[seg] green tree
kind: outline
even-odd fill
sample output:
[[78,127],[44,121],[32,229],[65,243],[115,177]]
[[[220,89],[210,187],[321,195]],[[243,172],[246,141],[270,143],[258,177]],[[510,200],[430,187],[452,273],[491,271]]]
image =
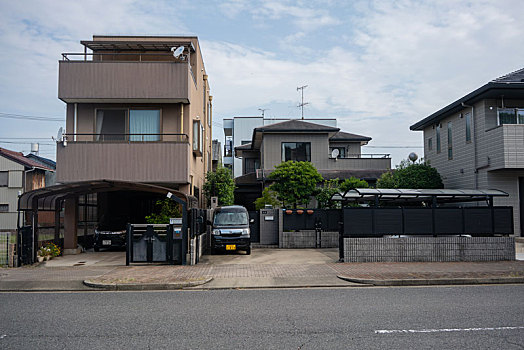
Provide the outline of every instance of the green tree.
[[272,205],[273,208],[278,208],[280,204],[280,203],[277,197],[277,194],[268,187],[266,187],[262,192],[262,196],[259,198],[255,200],[255,206],[256,210],[263,209],[267,203],[267,205]]
[[156,201],[155,206],[155,212],[150,215],[145,217],[146,222],[149,224],[169,224],[169,219],[171,218],[182,217],[182,212],[179,204],[168,198],[164,198],[166,199]]
[[206,175],[206,180],[203,187],[206,198],[210,203],[211,197],[218,197],[218,205],[221,206],[232,205],[234,202],[234,194],[235,184],[230,171],[221,165],[219,165],[214,173],[210,171]]
[[310,197],[316,193],[318,183],[322,182],[322,177],[314,166],[309,162],[286,161],[278,165],[269,177],[274,183],[270,186],[277,194],[279,200],[282,201],[284,206],[291,205],[295,208],[298,204],[307,205]]
[[360,179],[353,177],[348,178],[350,179],[345,179],[340,185],[340,191],[344,193],[350,190],[358,188],[369,188],[369,184],[364,180],[360,180]]
[[333,179],[331,180],[326,180],[323,185],[318,191],[316,198],[318,202],[318,207],[323,209],[330,208],[337,208],[337,202],[331,200],[332,196],[340,191],[340,183],[339,179]]
[[417,163],[412,163],[407,160],[403,160],[397,167],[395,171],[393,172],[384,173],[377,182],[377,188],[389,188],[412,189],[439,189],[444,187],[441,176],[436,169],[430,166],[427,162],[421,161]]

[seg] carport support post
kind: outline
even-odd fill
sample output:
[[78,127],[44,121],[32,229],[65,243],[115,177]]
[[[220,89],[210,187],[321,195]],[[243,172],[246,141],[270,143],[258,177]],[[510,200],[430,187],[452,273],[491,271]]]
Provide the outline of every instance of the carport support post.
[[38,240],[39,242],[38,235],[38,199],[34,197],[33,201],[33,205],[32,226],[32,230],[33,248],[31,261],[32,263],[36,262],[37,258],[36,257],[38,249]]
[[[59,246],[60,236],[60,219],[61,205],[61,201],[62,200],[59,199],[55,200],[55,226],[54,239],[54,243],[58,246]],[[63,246],[62,249],[63,251]]]
[[64,255],[71,254],[77,254],[77,239],[78,199],[76,196],[72,196],[65,199],[64,212]]

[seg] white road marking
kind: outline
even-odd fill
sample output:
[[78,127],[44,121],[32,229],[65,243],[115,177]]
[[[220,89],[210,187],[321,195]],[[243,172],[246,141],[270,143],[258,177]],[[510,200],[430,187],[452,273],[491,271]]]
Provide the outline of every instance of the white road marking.
[[456,328],[434,329],[421,329],[415,330],[417,329],[399,330],[375,330],[375,334],[391,334],[400,333],[404,334],[417,333],[428,333],[451,332],[460,332],[483,331],[508,330],[515,330],[524,329],[524,326],[510,326],[508,327],[496,327],[474,328]]
[[5,335],[0,335],[0,339],[2,339],[6,337],[8,335],[3,334]]

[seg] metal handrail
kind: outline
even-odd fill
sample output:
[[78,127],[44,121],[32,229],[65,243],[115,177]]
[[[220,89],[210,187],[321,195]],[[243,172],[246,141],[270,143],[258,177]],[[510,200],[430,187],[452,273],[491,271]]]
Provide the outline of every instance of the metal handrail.
[[[134,133],[70,133],[62,135],[69,141],[74,141],[75,136],[93,136],[94,140],[92,141],[79,141],[82,142],[119,142],[117,141],[126,142],[185,142],[185,143],[189,142],[189,136],[184,133],[144,133],[140,134]],[[178,140],[170,141],[163,141],[163,136],[176,136]],[[158,140],[145,140],[143,136],[160,136]],[[141,136],[141,140],[132,140],[130,136]],[[123,139],[105,139],[105,137],[123,137]]]
[[[390,154],[346,154],[346,155],[342,157],[340,156],[335,158],[338,159],[388,159],[390,158]],[[330,155],[329,156],[330,159],[336,159]]]
[[[171,52],[144,53],[142,52],[108,52],[86,53],[73,53],[67,52],[61,54],[64,61],[71,61],[70,56],[78,56],[83,57],[83,60],[86,61],[88,57],[96,57],[100,56],[101,58],[100,62],[103,62],[102,56],[138,56],[140,62],[142,57],[147,56],[153,57],[154,56],[158,57],[159,56],[164,56],[172,58],[175,61],[183,63],[187,63],[187,60],[179,58],[175,58]],[[99,62],[98,60],[93,62]]]

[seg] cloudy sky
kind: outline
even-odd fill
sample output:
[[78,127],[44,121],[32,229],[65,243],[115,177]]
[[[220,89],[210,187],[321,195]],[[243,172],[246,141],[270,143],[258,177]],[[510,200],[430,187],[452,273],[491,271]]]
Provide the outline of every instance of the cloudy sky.
[[214,98],[214,137],[223,141],[222,118],[260,115],[259,108],[264,108],[268,117],[300,117],[298,86],[309,85],[304,91],[306,103],[305,116],[337,118],[341,130],[373,137],[364,153],[391,153],[395,165],[410,152],[422,153],[422,133],[409,131],[410,125],[495,78],[524,67],[524,0],[428,1],[343,1],[329,0],[307,1],[256,1],[238,0],[222,1],[186,0],[168,1],[101,0],[87,1],[36,0],[0,1],[0,146],[28,153],[31,141],[41,142],[41,155],[55,159],[51,138],[64,123],[65,104],[57,99],[57,67],[62,52],[83,52],[79,42],[101,34],[139,35],[198,35]]

